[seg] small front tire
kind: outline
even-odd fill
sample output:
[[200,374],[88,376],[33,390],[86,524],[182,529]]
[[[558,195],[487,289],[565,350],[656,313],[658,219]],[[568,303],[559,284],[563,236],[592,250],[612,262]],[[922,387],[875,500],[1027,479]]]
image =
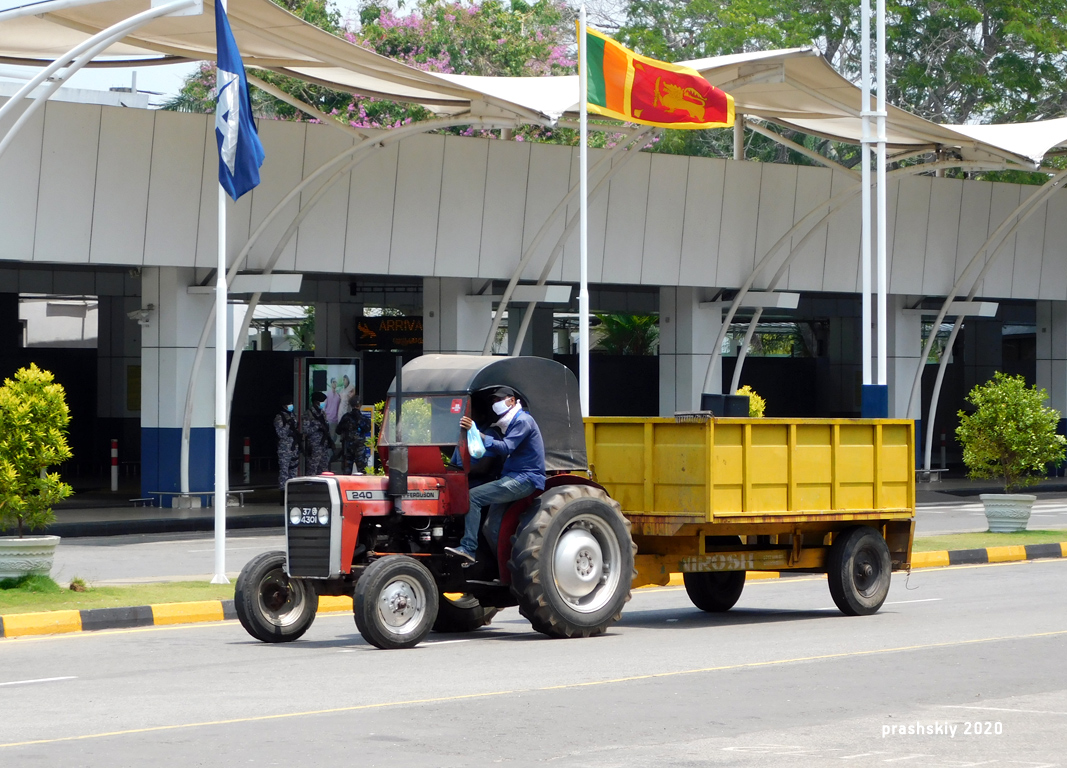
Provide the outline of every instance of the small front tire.
[[356,583],[353,605],[355,622],[363,638],[370,644],[382,649],[399,649],[413,647],[423,640],[431,630],[437,616],[439,607],[438,588],[430,571],[411,557],[395,555],[381,558],[370,564]]
[[318,595],[306,581],[289,577],[285,569],[286,557],[284,552],[274,551],[261,554],[254,558],[242,569],[235,586],[234,606],[240,623],[255,638],[267,643],[291,642],[302,636],[315,620],[318,604]]
[[869,526],[857,526],[835,534],[829,553],[827,569],[828,583],[832,598],[842,613],[853,616],[873,614],[877,612],[887,597],[891,582],[892,560],[887,543],[879,531]]

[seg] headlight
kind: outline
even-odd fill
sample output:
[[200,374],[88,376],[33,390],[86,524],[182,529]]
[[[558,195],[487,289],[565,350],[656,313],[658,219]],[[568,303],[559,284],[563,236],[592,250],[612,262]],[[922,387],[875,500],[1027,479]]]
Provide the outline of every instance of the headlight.
[[326,507],[321,507],[318,511],[318,520],[320,524],[327,524],[329,521],[329,511]]
[[301,510],[297,507],[294,506],[290,511],[289,516],[290,521],[294,525],[298,525],[301,520]]

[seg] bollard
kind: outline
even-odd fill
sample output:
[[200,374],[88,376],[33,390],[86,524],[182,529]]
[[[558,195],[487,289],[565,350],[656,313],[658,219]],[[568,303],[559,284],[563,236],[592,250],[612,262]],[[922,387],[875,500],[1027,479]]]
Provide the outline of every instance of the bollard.
[[117,492],[118,488],[118,474],[119,470],[118,451],[118,439],[111,439],[111,492]]
[[946,467],[946,433],[942,430],[940,437],[940,468],[944,470]]
[[243,475],[245,484],[250,484],[250,438],[246,437],[244,439],[243,454]]

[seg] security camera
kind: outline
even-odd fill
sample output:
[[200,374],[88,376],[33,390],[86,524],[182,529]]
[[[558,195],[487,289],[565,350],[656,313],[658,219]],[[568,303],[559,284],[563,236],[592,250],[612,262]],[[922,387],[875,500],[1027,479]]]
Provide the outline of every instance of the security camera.
[[128,312],[127,315],[131,320],[135,320],[140,326],[149,326],[151,315],[155,308],[153,304],[148,304],[147,307],[140,309]]

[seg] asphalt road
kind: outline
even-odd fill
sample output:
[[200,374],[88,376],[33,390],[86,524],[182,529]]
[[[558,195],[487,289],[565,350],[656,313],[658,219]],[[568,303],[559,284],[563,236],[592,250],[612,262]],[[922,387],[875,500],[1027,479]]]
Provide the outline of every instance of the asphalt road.
[[235,622],[0,640],[0,766],[298,766],[350,764],[364,766],[582,765],[587,767],[905,765],[940,766],[1050,766],[1063,764],[1067,711],[1067,560],[937,569],[896,576],[884,610],[873,617],[845,618],[834,609],[823,578],[803,577],[749,583],[736,610],[722,616],[694,610],[681,587],[638,590],[620,622],[603,638],[551,641],[533,632],[513,608],[502,613],[490,627],[469,635],[437,635],[411,651],[377,651],[362,642],[349,615],[320,616],[301,642],[273,646],[252,641]]
[[[124,583],[192,579],[210,580],[214,567],[214,545],[211,533],[193,534],[158,534],[64,539],[57,550],[52,576],[62,584],[77,576],[92,583]],[[919,504],[916,515],[917,536],[934,534],[987,530],[987,525],[980,501],[969,499],[958,501]],[[260,552],[284,549],[284,537],[280,529],[231,531],[227,538],[226,570],[234,579],[246,562]],[[1029,527],[1033,530],[1067,528],[1067,498],[1038,498]]]

